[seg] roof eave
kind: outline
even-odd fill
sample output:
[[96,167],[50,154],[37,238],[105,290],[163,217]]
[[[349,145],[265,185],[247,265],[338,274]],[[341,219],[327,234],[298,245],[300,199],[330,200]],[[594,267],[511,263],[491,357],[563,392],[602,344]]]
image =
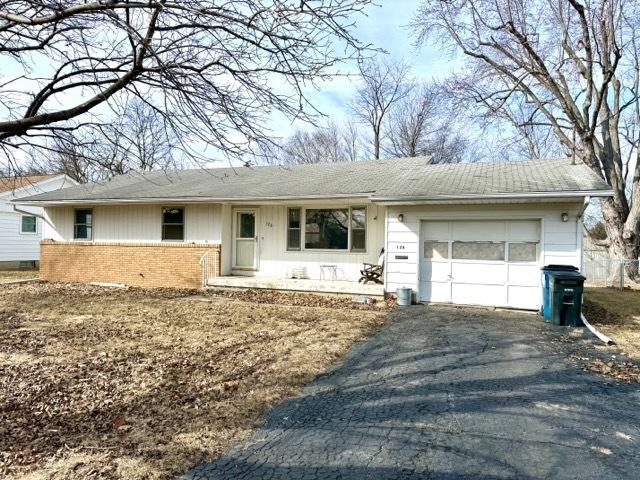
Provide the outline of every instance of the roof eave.
[[445,195],[431,196],[404,196],[394,197],[372,196],[370,201],[383,205],[393,205],[409,203],[430,203],[449,202],[454,203],[457,201],[462,202],[492,200],[501,200],[512,199],[516,200],[539,199],[543,200],[547,199],[551,200],[556,199],[580,199],[586,197],[608,197],[614,194],[613,190],[586,190],[582,191],[539,192],[530,192],[524,193],[520,192],[492,194]]
[[363,199],[368,199],[372,196],[370,192],[362,193],[327,195],[283,196],[251,197],[152,197],[129,199],[122,198],[102,199],[76,199],[42,200],[15,199],[10,202],[23,205],[46,206],[85,205],[136,204],[160,204],[197,203],[245,203],[320,200]]

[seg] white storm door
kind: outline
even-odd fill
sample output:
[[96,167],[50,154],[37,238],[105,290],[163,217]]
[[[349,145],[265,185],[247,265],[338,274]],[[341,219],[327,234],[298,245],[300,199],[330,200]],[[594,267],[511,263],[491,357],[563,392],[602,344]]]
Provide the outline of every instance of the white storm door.
[[234,269],[258,270],[258,253],[257,218],[258,214],[257,209],[239,209],[234,211]]

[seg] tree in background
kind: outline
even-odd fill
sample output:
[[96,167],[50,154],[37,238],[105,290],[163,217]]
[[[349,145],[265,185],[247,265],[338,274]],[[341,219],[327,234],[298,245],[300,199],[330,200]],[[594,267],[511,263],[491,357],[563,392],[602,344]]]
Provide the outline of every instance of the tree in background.
[[315,81],[332,78],[337,72],[335,67],[343,60],[358,58],[363,48],[353,34],[354,15],[362,12],[371,0],[298,1],[238,0],[227,2],[200,0],[131,2],[124,0],[74,2],[69,0],[0,0],[0,57],[6,66],[0,79],[0,148],[4,170],[14,170],[19,159],[34,153],[34,147],[44,152],[75,140],[80,149],[92,130],[102,130],[114,117],[123,114],[119,108],[135,97],[155,110],[167,131],[172,131],[184,151],[196,159],[203,159],[198,153],[210,149],[239,159],[251,143],[269,142],[266,125],[271,112],[278,111],[291,118],[311,120],[304,88]]
[[29,167],[31,171],[39,171],[45,173],[64,173],[81,183],[103,180],[112,176],[127,173],[131,171],[145,171],[176,168],[180,166],[180,153],[174,145],[178,145],[172,131],[166,129],[161,114],[143,102],[135,99],[124,108],[123,115],[110,123],[93,130],[81,137],[74,131],[56,137],[54,147],[46,154],[36,157]]
[[309,164],[331,162],[354,161],[361,159],[362,143],[360,133],[354,123],[347,123],[343,125],[339,125],[334,122],[330,122],[325,126],[317,127],[311,130],[299,130],[275,146],[264,151],[258,158],[258,163],[287,165],[298,164]]
[[[534,117],[527,122],[549,127],[565,151],[581,160],[611,185],[615,196],[600,200],[607,238],[603,243],[613,257],[637,259],[640,252],[640,164],[637,160],[639,139],[637,130],[626,136],[622,133],[629,124],[637,125],[635,117],[640,99],[638,71],[638,40],[640,16],[640,4],[630,0],[599,0],[588,2],[577,0],[505,0],[498,2],[486,0],[424,0],[414,22],[419,41],[434,40],[466,56],[469,64],[462,74],[469,84],[482,85],[481,103],[494,112],[505,112],[515,104],[525,102],[533,106]],[[630,171],[629,155],[624,155],[630,148],[636,157],[635,167]],[[634,279],[638,276],[637,268],[628,274]],[[631,184],[630,192],[626,191],[628,178]]]
[[412,86],[409,80],[409,67],[403,63],[372,60],[360,64],[360,77],[362,84],[357,90],[351,107],[353,115],[358,121],[371,129],[372,137],[372,153],[374,159],[380,159],[384,122],[393,107],[410,93]]
[[393,157],[406,157],[431,156],[431,163],[457,163],[462,161],[465,156],[468,142],[461,134],[457,133],[453,123],[453,116],[449,100],[434,83],[412,87],[407,94],[392,107],[386,135],[388,142],[384,149],[387,154]]

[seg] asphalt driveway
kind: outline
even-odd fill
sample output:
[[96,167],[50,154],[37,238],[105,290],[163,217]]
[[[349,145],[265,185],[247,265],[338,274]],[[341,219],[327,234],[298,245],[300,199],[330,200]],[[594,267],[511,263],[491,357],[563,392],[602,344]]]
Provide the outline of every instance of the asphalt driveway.
[[393,322],[368,341],[355,346],[338,365],[307,387],[301,395],[269,411],[265,423],[249,440],[213,463],[200,465],[183,476],[187,479],[317,480],[334,479],[356,480],[445,479],[477,478],[490,479],[637,479],[640,471],[640,389],[637,384],[619,384],[571,366],[561,352],[553,351],[548,340],[548,327],[529,314],[448,307],[413,307],[395,312]]

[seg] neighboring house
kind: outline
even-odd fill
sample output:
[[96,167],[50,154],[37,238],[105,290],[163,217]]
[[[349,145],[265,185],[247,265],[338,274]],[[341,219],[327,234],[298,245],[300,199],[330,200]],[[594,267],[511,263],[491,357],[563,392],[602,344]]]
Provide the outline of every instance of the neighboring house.
[[56,190],[78,184],[65,175],[39,175],[35,176],[9,177],[0,177],[0,268],[36,267],[40,254],[40,243],[43,231],[41,218],[44,211],[39,207],[31,207],[22,212],[16,210],[22,210],[19,205],[14,208],[11,203],[13,199],[50,191]]
[[[308,165],[228,168],[124,175],[99,184],[82,185],[21,200],[25,204],[44,207],[47,223],[42,249],[41,277],[51,281],[113,282],[144,286],[198,287],[202,285],[252,286],[374,294],[393,292],[399,287],[412,287],[419,301],[485,305],[537,309],[540,302],[540,267],[549,263],[581,265],[582,214],[590,196],[611,196],[611,188],[583,164],[571,165],[569,160],[432,165],[424,158],[390,160]],[[376,263],[382,248],[386,250],[383,286],[358,285],[363,262]],[[295,276],[313,280],[290,280]]]

